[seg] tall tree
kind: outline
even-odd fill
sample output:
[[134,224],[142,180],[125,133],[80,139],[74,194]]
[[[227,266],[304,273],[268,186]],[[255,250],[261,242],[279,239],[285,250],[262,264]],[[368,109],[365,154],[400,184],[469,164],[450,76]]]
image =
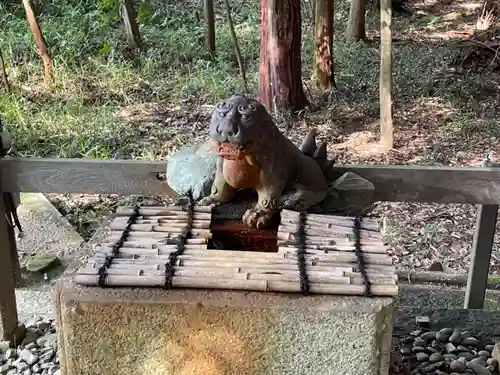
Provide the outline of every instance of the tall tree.
[[351,41],[364,40],[366,39],[365,22],[366,0],[351,0],[349,15],[346,29],[345,36],[346,40]]
[[215,26],[214,11],[214,7],[213,0],[204,0],[204,8],[205,30],[205,41],[206,47],[210,55],[214,55],[216,51],[216,39]]
[[283,110],[290,110],[294,111],[303,109],[307,106],[308,102],[303,89],[301,75],[301,23],[300,0],[261,0],[260,82],[259,87],[260,100],[270,111]]
[[122,16],[126,32],[126,37],[129,44],[132,48],[137,49],[141,49],[142,41],[137,21],[137,13],[134,4],[132,0],[123,0],[122,5]]
[[333,0],[316,0],[315,3],[315,60],[315,67],[313,75],[313,79],[318,88],[329,89],[335,85],[334,72],[333,49]]
[[47,45],[44,38],[33,8],[33,6],[30,0],[23,0],[23,4],[25,9],[26,14],[28,23],[32,32],[34,36],[37,49],[37,52],[41,58],[44,66],[44,78],[46,83],[48,84],[52,83],[53,79],[53,69],[52,60],[48,50]]

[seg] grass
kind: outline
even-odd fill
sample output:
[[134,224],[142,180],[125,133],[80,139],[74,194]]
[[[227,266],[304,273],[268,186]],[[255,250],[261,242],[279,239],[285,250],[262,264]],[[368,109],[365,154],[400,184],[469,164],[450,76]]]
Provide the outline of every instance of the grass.
[[[168,2],[156,0],[141,0],[139,10],[140,32],[147,48],[135,56],[124,41],[124,30],[118,18],[100,8],[100,3],[91,0],[38,2],[40,23],[54,60],[56,82],[51,91],[44,86],[41,67],[21,4],[9,0],[0,3],[0,44],[14,91],[10,96],[0,90],[0,114],[11,132],[18,152],[27,156],[60,157],[161,159],[188,142],[204,137],[208,114],[202,105],[242,91],[242,84],[221,1],[216,1],[217,56],[210,60],[205,53],[202,11],[198,1]],[[342,1],[335,1],[335,18],[336,30],[334,51],[337,88],[330,94],[314,91],[310,82],[314,53],[313,27],[309,7],[303,5],[302,62],[303,80],[312,101],[320,107],[316,112],[306,112],[302,120],[293,120],[286,116],[277,117],[280,126],[292,140],[296,141],[304,135],[305,125],[316,125],[341,163],[408,163],[452,165],[474,165],[488,149],[494,162],[500,157],[498,117],[500,109],[500,79],[496,73],[461,71],[455,63],[459,52],[443,35],[472,29],[475,19],[473,12],[464,12],[460,0],[447,4],[407,1],[416,12],[412,17],[394,17],[394,121],[396,132],[396,151],[389,155],[381,155],[377,150],[379,106],[378,101],[379,45],[377,40],[379,21],[376,11],[367,12],[367,27],[372,43],[347,43],[343,36],[349,3]],[[424,209],[418,205],[392,204],[379,206],[378,213],[388,218],[392,246],[398,262],[405,267],[418,267],[412,255],[431,258],[423,267],[433,259],[451,258],[451,266],[459,269],[467,259],[473,220],[473,207],[462,207],[433,205]],[[233,16],[252,96],[257,96],[259,57],[259,9],[255,2],[234,0]],[[117,202],[116,198],[71,195],[50,197],[86,238],[90,237],[102,216]],[[460,216],[456,231],[442,221],[432,219],[436,209]],[[456,252],[441,249],[443,243],[457,249],[457,236],[465,244]]]

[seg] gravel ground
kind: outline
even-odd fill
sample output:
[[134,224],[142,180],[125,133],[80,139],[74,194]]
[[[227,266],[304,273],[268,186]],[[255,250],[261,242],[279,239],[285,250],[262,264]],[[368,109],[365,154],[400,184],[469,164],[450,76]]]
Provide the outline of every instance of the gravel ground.
[[26,324],[27,330],[26,335],[21,343],[12,348],[8,346],[11,343],[3,343],[2,352],[0,355],[0,374],[11,375],[30,375],[34,374],[49,375],[60,375],[60,370],[58,353],[56,328],[54,319],[49,317],[39,317],[34,319]]

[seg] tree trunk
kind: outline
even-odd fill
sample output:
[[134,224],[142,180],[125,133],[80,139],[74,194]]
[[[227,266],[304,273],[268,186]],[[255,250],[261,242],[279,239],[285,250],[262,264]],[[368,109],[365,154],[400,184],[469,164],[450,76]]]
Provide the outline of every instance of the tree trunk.
[[315,46],[315,69],[313,74],[313,78],[317,87],[327,90],[335,86],[334,73],[333,50],[333,0],[316,0],[315,17],[315,37],[316,41]]
[[351,0],[349,15],[345,35],[346,40],[351,41],[366,40],[365,22],[366,0]]
[[52,83],[53,79],[53,71],[52,60],[49,53],[47,46],[37,19],[30,0],[23,0],[23,4],[25,9],[26,14],[28,23],[32,32],[34,36],[37,49],[37,52],[41,58],[44,65],[44,77],[46,84]]
[[142,44],[139,28],[137,22],[137,13],[134,5],[131,0],[124,0],[122,6],[122,16],[126,32],[127,40],[130,46],[135,49],[140,49]]
[[266,106],[269,111],[286,110],[296,111],[304,109],[308,104],[302,85],[301,72],[301,23],[300,0],[261,0],[261,33],[260,56],[260,83],[259,91],[260,101]]
[[205,41],[206,47],[210,55],[215,55],[216,49],[215,21],[214,18],[214,9],[213,0],[204,0],[204,9],[205,29],[206,27],[205,34]]
[[380,131],[381,129],[380,142],[386,152],[393,148],[394,140],[394,134],[392,116],[392,28],[392,17],[391,0],[381,0],[380,23],[381,32],[380,61],[380,81],[379,85],[380,97]]

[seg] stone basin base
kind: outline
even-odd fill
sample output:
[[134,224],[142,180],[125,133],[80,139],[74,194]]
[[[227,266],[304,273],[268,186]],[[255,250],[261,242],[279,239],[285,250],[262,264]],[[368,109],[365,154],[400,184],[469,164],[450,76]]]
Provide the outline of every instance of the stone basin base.
[[234,292],[230,291],[177,289],[172,291],[138,288],[95,288],[78,286],[69,278],[59,280],[55,293],[57,307],[61,370],[64,375],[301,375],[388,375],[391,346],[393,303],[392,298],[374,298],[327,296],[306,296],[291,294]]

